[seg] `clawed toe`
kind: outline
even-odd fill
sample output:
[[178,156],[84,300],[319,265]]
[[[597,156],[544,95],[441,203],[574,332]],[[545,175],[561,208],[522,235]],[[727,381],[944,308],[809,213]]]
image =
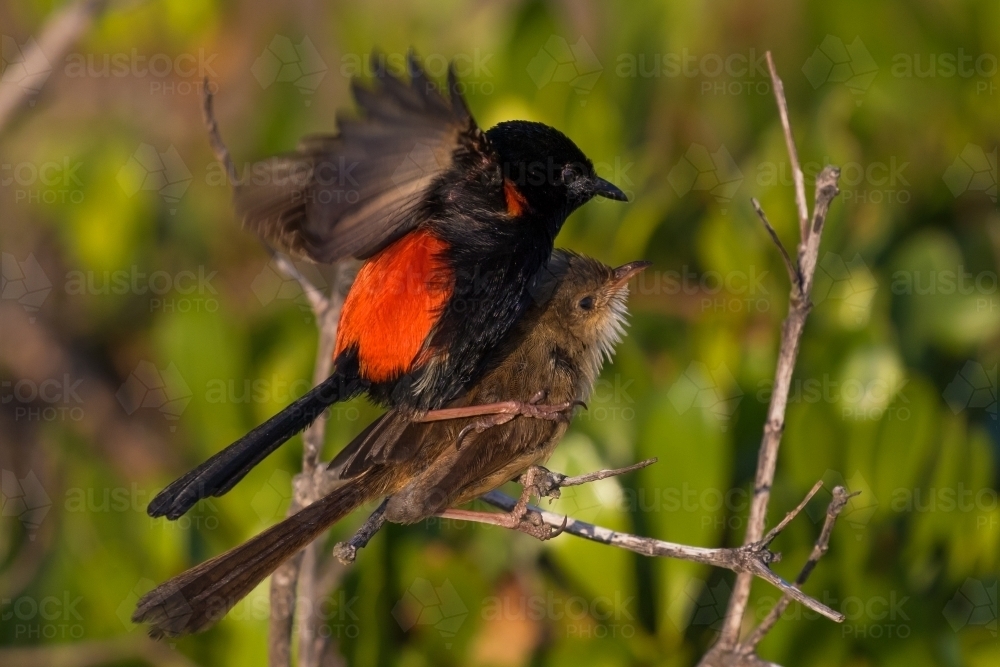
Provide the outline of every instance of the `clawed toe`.
[[520,521],[514,528],[520,532],[527,534],[541,541],[545,541],[554,538],[564,531],[566,524],[566,518],[561,526],[557,528],[545,523],[541,516],[537,511],[529,510],[522,516]]

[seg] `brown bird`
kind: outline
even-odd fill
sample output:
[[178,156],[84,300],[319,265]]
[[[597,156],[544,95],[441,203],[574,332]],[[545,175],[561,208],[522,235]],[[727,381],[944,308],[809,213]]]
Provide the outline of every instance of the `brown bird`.
[[[627,313],[628,280],[649,264],[638,261],[613,269],[596,260],[558,249],[530,287],[533,302],[506,340],[495,350],[480,381],[440,412],[441,421],[418,421],[404,409],[394,409],[372,423],[330,463],[341,483],[332,492],[242,545],[197,566],[154,589],[140,600],[132,620],[150,624],[153,638],[186,634],[208,628],[282,563],[325,531],[328,527],[365,502],[387,496],[385,517],[392,522],[414,523],[471,500],[545,461],[565,432],[574,406],[588,397],[605,360],[610,357],[622,335]],[[494,523],[512,527],[520,522],[523,515],[491,514]],[[523,405],[537,405],[543,419],[525,413]],[[495,414],[482,417],[482,405],[493,406]],[[552,419],[551,409],[562,409],[564,419]]]

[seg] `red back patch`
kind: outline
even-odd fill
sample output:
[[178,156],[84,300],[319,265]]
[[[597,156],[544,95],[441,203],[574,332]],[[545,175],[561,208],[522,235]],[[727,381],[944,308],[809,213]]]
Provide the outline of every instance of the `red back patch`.
[[411,370],[417,356],[453,291],[453,275],[444,258],[446,243],[426,230],[417,230],[405,235],[369,259],[361,268],[344,302],[340,318],[334,357],[351,346],[357,346],[361,377],[373,382],[389,381]]

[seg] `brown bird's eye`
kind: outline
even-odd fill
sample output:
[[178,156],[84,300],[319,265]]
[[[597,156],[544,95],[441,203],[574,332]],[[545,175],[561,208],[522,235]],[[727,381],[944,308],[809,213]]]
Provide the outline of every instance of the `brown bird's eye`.
[[578,307],[583,310],[588,311],[592,310],[594,306],[595,302],[594,297],[588,295],[580,300],[578,303]]

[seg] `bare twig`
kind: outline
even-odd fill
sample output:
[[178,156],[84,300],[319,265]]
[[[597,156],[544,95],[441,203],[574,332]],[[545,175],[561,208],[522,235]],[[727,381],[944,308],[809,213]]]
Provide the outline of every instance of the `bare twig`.
[[[860,493],[848,494],[845,488],[840,485],[833,489],[831,501],[828,506],[823,527],[809,558],[796,578],[794,586],[799,589],[806,581],[820,559],[827,551],[835,522],[851,497]],[[790,602],[790,598],[783,595],[765,618],[740,645],[740,653],[751,653],[771,628],[775,625]]]
[[[770,53],[767,60],[794,176],[801,237],[798,247],[798,270],[793,272],[799,278],[792,283],[788,314],[783,324],[773,391],[760,447],[752,501],[744,545],[759,543],[762,539],[784,423],[791,381],[806,320],[811,307],[809,299],[816,266],[823,225],[832,200],[838,193],[839,168],[828,166],[817,176],[814,212],[811,225],[804,193],[804,176],[799,165],[795,144],[788,119],[787,102]],[[742,663],[736,653],[740,640],[740,631],[749,601],[752,578],[751,573],[740,573],[737,578],[728,606],[718,642],[702,660],[701,665],[734,665]],[[757,656],[747,656],[742,664],[759,664]]]
[[[282,565],[278,572],[280,576],[272,579],[271,588],[272,604],[291,598],[294,603],[296,586],[299,597],[308,599],[307,609],[317,609],[322,594],[317,582],[319,569],[323,565],[318,543],[314,542],[307,547],[300,556]],[[320,336],[313,378],[314,387],[330,375],[342,298],[337,281],[333,284],[330,297],[325,297],[297,270],[288,275],[299,281],[311,301],[320,330]],[[320,497],[324,479],[325,467],[318,465],[324,439],[327,418],[324,413],[303,432],[303,471],[294,479],[295,493],[288,514],[293,514]],[[315,614],[299,620],[299,667],[311,667],[319,664],[328,639],[318,635],[319,616]],[[271,665],[288,665],[292,624],[290,619],[272,620],[270,640]]]
[[801,277],[798,271],[793,264],[788,253],[759,203],[756,198],[751,198],[751,203],[773,241],[779,250],[786,268],[791,284],[801,290]]
[[324,315],[330,307],[330,299],[318,288],[309,281],[287,257],[276,252],[268,247],[275,265],[287,276],[296,280],[300,285],[316,317],[318,322],[322,321]]
[[[319,552],[318,544],[314,542],[279,567],[272,576],[270,585],[271,613],[269,632],[269,665],[286,667],[291,665],[291,639],[297,595],[308,600],[307,609],[318,609],[318,602],[334,585],[340,570],[329,567]],[[342,299],[339,285],[341,274],[339,269],[329,296],[325,295],[315,286],[286,258],[268,248],[279,270],[300,284],[314,313],[320,332],[320,336],[313,376],[314,387],[330,375]],[[294,479],[294,497],[287,514],[294,514],[321,496],[326,482],[325,467],[318,465],[325,435],[326,415],[322,415],[303,431],[303,455],[302,472]],[[299,620],[299,666],[304,667],[319,666],[329,640],[318,632],[319,615],[311,614]],[[203,90],[203,114],[213,153],[225,170],[232,186],[237,184],[238,176],[229,151],[221,137],[214,114],[212,93],[207,78]]]
[[238,175],[229,151],[221,137],[214,113],[213,103],[214,97],[210,89],[210,81],[206,75],[203,82],[203,118],[207,128],[210,145],[217,160],[223,167],[227,175],[231,187],[235,187],[238,183]]
[[[773,572],[768,565],[781,559],[779,555],[768,550],[769,544],[805,506],[823,485],[818,481],[805,498],[768,536],[768,541],[736,548],[712,548],[694,547],[616,531],[546,511],[529,503],[527,509],[537,525],[547,525],[560,533],[564,532],[584,539],[625,549],[650,557],[667,557],[696,562],[724,568],[737,572],[748,572],[774,585],[786,596],[839,623],[844,620],[843,615],[805,594]],[[603,470],[572,477],[546,470],[546,479],[534,484],[548,496],[558,497],[561,488],[595,481],[637,470],[654,463],[656,459],[649,459],[628,467],[611,470]],[[364,547],[383,525],[386,502],[383,502],[350,540],[335,547],[334,554],[341,562],[348,563],[355,561],[357,549]],[[514,510],[519,501],[496,489],[482,496],[484,502],[509,512]],[[459,514],[453,510],[451,516],[467,521],[496,524],[485,520],[484,512],[463,512]]]
[[[621,548],[650,557],[667,557],[720,567],[751,576],[757,576],[778,588],[785,594],[812,610],[836,622],[843,622],[844,616],[797,589],[772,571],[768,565],[780,559],[780,555],[769,551],[766,545],[755,544],[734,548],[712,548],[696,547],[620,532],[547,511],[529,504],[528,511],[537,514],[544,523],[565,533],[588,540]],[[480,498],[485,502],[510,512],[516,504],[516,500],[499,491],[493,491]]]
[[22,49],[22,61],[15,67],[22,77],[15,82],[13,65],[9,74],[0,81],[0,134],[26,99],[40,90],[41,84],[36,89],[24,82],[24,77],[50,71],[55,63],[62,60],[66,54],[88,29],[95,18],[102,13],[107,4],[107,0],[82,0],[66,5],[53,13],[46,21],[37,40],[29,41]]
[[301,551],[284,563],[271,575],[270,588],[270,601],[268,663],[271,667],[282,666],[291,667],[291,638],[294,622],[294,614],[296,603],[296,588],[304,552]]
[[[319,571],[324,564],[320,556],[318,543],[314,542],[292,559],[281,565],[272,577],[270,591],[272,608],[279,612],[271,615],[269,634],[269,663],[272,667],[290,665],[290,646],[296,595],[309,600],[308,609],[317,609],[325,587],[318,585]],[[318,464],[325,433],[327,415],[322,415],[303,432],[303,471],[294,480],[294,498],[288,511],[289,516],[319,498],[323,487],[325,467]],[[336,282],[329,297],[310,298],[320,329],[320,337],[313,379],[314,386],[327,378],[331,370],[332,356],[342,299]],[[318,665],[328,640],[318,634],[318,614],[299,619],[299,666],[304,667]],[[319,292],[297,270],[288,275],[299,281],[306,293]]]
[[767,51],[766,57],[772,85],[778,108],[793,177],[795,192],[795,198],[799,219],[800,237],[805,240],[808,231],[807,226],[809,217],[805,191],[804,175],[800,166],[793,134],[791,129],[787,101],[784,93],[783,84],[778,74],[770,51]]
[[658,462],[658,457],[653,457],[625,467],[616,469],[605,469],[581,475],[570,477],[563,475],[554,474],[557,478],[559,488],[581,485],[605,479],[614,476],[626,474],[641,469]]
[[385,523],[385,511],[389,499],[385,499],[358,530],[352,538],[346,542],[340,542],[335,545],[333,554],[336,559],[345,565],[355,561],[358,549],[365,547]]
[[798,506],[786,515],[782,521],[769,531],[762,541],[763,545],[770,545],[773,541],[802,510],[823,486],[822,480],[816,482],[812,488]]
[[800,242],[798,249],[798,258],[800,273],[802,280],[801,299],[806,302],[811,291],[817,263],[822,232],[828,211],[833,199],[839,194],[838,183],[840,172],[839,168],[832,166],[827,166],[816,176],[813,223],[810,227],[808,236]]

